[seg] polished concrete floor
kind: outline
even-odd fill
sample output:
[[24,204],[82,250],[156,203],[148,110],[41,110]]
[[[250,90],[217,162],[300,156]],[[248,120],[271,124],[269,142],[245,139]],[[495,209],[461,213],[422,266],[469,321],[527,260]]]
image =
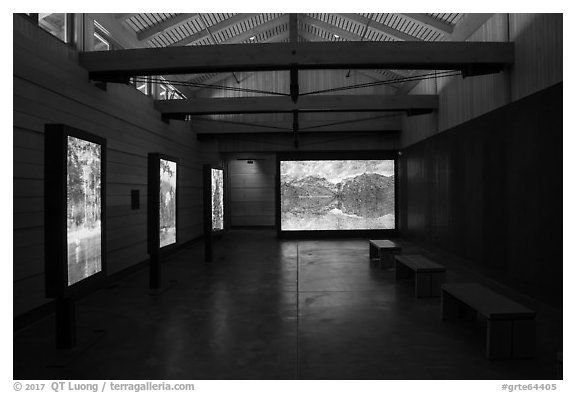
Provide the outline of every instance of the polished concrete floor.
[[395,283],[393,270],[384,270],[369,260],[367,240],[276,240],[275,232],[264,230],[233,230],[215,242],[215,257],[211,264],[204,263],[201,243],[168,258],[162,267],[166,291],[156,296],[149,295],[147,270],[140,271],[77,303],[79,346],[75,351],[55,351],[54,346],[54,319],[49,317],[14,333],[14,379],[174,379],[197,380],[238,379],[402,379],[507,379],[558,379],[557,353],[562,351],[562,313],[488,279],[458,261],[400,241],[406,252],[422,252],[448,267],[447,281],[480,281],[538,311],[537,353],[534,359],[489,361],[484,356],[485,325],[482,320],[466,323],[445,323],[440,320],[440,298],[415,299],[411,281]]

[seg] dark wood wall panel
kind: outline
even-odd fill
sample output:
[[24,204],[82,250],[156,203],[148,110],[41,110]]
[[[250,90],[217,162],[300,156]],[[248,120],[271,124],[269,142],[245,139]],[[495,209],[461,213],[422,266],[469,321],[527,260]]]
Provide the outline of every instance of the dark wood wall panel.
[[483,272],[510,284],[554,305],[561,305],[562,299],[562,84],[558,84],[446,131],[403,150],[400,161],[400,230],[402,235],[417,242],[445,250],[467,260]]
[[[14,311],[15,317],[45,303],[44,282],[44,128],[47,123],[63,123],[106,138],[108,143],[107,179],[108,249],[109,273],[114,273],[148,259],[146,243],[147,152],[162,152],[179,158],[178,243],[184,243],[201,235],[201,159],[198,153],[197,141],[188,124],[181,122],[164,123],[158,112],[153,109],[153,100],[129,86],[109,83],[105,92],[91,85],[86,71],[77,64],[77,52],[18,15],[14,15],[13,76],[13,148],[14,166],[13,177],[14,235],[13,239],[14,261]],[[140,190],[140,209],[132,211],[130,195],[132,189]]]
[[[275,179],[276,163],[274,154],[246,154],[239,155],[233,154],[227,156],[227,164],[229,191],[230,226],[275,226],[275,213],[274,209],[275,195]],[[254,159],[252,164],[241,158],[250,158]]]

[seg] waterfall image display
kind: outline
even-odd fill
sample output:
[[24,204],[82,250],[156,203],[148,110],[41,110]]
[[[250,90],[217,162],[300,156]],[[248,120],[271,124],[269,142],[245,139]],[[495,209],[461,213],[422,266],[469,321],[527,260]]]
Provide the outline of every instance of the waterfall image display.
[[160,210],[159,214],[160,222],[160,247],[176,243],[176,175],[177,167],[176,162],[160,159]]
[[289,231],[298,230],[348,230],[393,229],[395,225],[395,211],[394,160],[306,160],[304,161],[280,161],[281,205],[281,229]]
[[101,271],[102,267],[102,250],[101,246],[102,236],[101,211],[101,145],[69,136],[67,140],[67,249],[68,285],[72,285]]
[[223,170],[217,169],[212,169],[211,172],[212,177],[211,181],[212,195],[212,230],[223,230],[224,226],[223,207]]

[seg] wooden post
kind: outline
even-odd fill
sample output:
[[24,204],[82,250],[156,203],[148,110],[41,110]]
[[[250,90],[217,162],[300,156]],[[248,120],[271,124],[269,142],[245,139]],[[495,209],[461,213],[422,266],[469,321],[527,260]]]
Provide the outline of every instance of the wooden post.
[[55,302],[56,304],[56,347],[59,349],[73,349],[76,345],[76,327],[75,304],[74,299],[70,297],[58,297]]

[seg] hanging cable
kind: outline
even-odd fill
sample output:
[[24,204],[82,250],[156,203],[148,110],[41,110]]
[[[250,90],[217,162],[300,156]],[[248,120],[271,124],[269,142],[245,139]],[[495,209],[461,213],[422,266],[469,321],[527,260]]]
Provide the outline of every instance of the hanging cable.
[[[431,73],[385,80],[332,88],[328,89],[317,90],[298,94],[302,96],[357,89],[406,82],[448,77],[461,75],[461,72],[456,70],[446,70],[448,71],[435,72]],[[133,81],[144,82],[149,81],[154,84],[164,84],[168,83],[174,86],[205,88],[220,90],[270,95],[285,96],[290,96],[290,93],[284,93],[262,90],[219,85],[206,84],[194,82],[187,82],[150,77],[148,80],[147,77],[133,77]]]
[[[187,82],[165,79],[151,78],[151,82],[155,84],[164,84],[168,83],[174,86],[194,87],[207,88],[219,90],[224,90],[242,92],[255,93],[271,95],[290,96],[290,94],[286,93],[281,93],[277,92],[254,89],[243,88],[231,86],[213,85],[194,82]],[[134,77],[134,80],[141,82],[147,77]]]
[[443,77],[456,76],[461,74],[461,71],[449,70],[438,73],[434,73],[391,79],[383,81],[378,81],[346,86],[327,89],[313,91],[304,93],[300,93],[300,96],[311,95],[330,92],[341,91],[362,88],[391,84],[412,81],[419,81],[423,80]]
[[385,114],[387,115],[369,117],[357,119],[353,119],[336,122],[331,123],[327,123],[319,125],[311,126],[300,128],[300,130],[308,130],[316,128],[320,128],[329,126],[340,125],[359,122],[379,119],[388,118],[399,116],[398,114]]

